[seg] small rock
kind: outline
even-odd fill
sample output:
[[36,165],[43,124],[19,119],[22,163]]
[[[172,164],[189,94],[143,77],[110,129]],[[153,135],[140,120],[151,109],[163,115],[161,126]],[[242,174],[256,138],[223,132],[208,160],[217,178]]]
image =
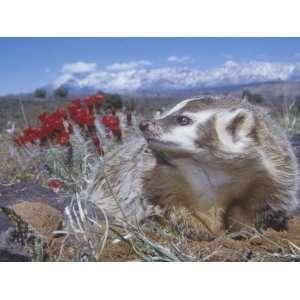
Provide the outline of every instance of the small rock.
[[54,231],[60,229],[62,225],[63,220],[63,216],[61,212],[47,204],[38,202],[29,202],[25,201],[19,203],[12,206],[12,210],[28,224],[29,224],[40,234],[46,237],[51,237]]
[[69,202],[69,198],[65,196],[56,194],[56,193],[49,189],[41,186],[35,183],[17,183],[12,185],[6,186],[0,186],[0,207],[7,206],[11,206],[24,201],[29,202],[39,202],[47,204],[63,212],[64,208]]
[[0,245],[0,262],[24,262],[31,261],[31,257],[28,253],[13,249],[7,248],[2,248]]
[[44,246],[46,241],[50,241],[53,235],[53,231],[60,229],[63,222],[63,212],[68,200],[67,198],[59,195],[46,188],[40,186],[34,183],[20,183],[8,186],[0,186],[0,261],[19,261],[42,260],[47,254],[41,256],[37,248],[41,250]]
[[8,209],[0,209],[0,261],[31,261],[31,255],[26,249],[25,251],[25,246],[30,239],[30,237],[28,234],[28,226],[22,220],[15,216],[11,218],[13,212]]

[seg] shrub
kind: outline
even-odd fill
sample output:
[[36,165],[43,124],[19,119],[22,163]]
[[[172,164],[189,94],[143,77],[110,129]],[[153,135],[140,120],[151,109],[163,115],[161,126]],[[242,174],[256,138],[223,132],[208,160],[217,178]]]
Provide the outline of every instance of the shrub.
[[123,106],[123,101],[121,96],[117,94],[105,94],[106,98],[106,101],[104,105],[104,109],[107,109],[113,107],[116,109],[121,109]]
[[68,95],[68,89],[65,87],[61,87],[57,88],[54,92],[54,96],[58,98],[66,98]]
[[39,88],[41,89],[36,89],[34,93],[34,96],[37,98],[46,98],[47,96],[47,91],[45,89]]
[[242,94],[242,98],[246,98],[250,103],[257,104],[261,104],[265,101],[264,100],[263,96],[257,93],[252,93],[252,92],[248,90],[244,90]]

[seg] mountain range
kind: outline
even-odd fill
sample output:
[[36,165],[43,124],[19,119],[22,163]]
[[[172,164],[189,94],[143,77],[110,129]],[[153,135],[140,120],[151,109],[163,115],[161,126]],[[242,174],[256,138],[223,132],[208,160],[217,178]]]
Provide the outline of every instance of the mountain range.
[[94,64],[81,62],[65,65],[60,72],[54,81],[42,87],[51,95],[59,87],[64,87],[68,89],[70,96],[81,96],[93,94],[99,91],[110,93],[117,93],[122,95],[137,96],[158,96],[187,97],[205,93],[222,94],[226,93],[239,94],[246,88],[256,93],[261,94],[266,97],[278,97],[282,96],[290,98],[300,95],[300,63],[287,63],[258,61],[240,62],[228,61],[221,65],[210,69],[204,70],[193,67],[184,67],[178,66],[174,67],[153,67],[150,62],[144,61],[137,61],[135,62],[109,65],[100,69]]
[[[236,91],[247,86],[255,87],[262,93],[266,92],[267,96],[273,96],[273,90],[276,95],[283,89],[285,93],[289,93],[293,94],[298,93],[298,83],[300,80],[300,63],[286,63],[257,61],[243,62],[227,61],[222,65],[209,69],[205,70],[193,67],[153,67],[142,61],[124,64],[115,64],[99,69],[94,64],[76,63],[63,69],[57,78],[49,87],[50,91],[60,86],[64,86],[69,90],[70,94],[79,95],[93,93],[100,90],[106,92],[110,92],[129,95],[184,95],[207,92],[216,92],[220,93]],[[265,90],[264,85],[267,85]]]

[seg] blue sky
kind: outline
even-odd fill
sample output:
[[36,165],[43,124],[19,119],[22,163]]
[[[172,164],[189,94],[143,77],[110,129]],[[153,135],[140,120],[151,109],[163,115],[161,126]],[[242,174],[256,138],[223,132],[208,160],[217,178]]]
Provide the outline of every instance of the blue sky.
[[24,92],[29,92],[38,87],[54,82],[61,76],[63,68],[66,64],[74,64],[78,62],[96,65],[93,71],[106,70],[107,66],[140,62],[140,67],[160,70],[164,68],[181,68],[196,69],[202,71],[214,69],[225,64],[230,61],[240,64],[258,61],[273,63],[296,64],[300,59],[300,38],[0,38],[0,94]]

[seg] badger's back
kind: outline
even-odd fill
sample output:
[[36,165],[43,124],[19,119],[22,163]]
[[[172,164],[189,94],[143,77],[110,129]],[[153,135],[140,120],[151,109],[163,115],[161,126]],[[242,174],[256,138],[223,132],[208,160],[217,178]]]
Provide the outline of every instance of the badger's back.
[[146,171],[154,167],[155,161],[151,153],[147,148],[145,141],[142,137],[133,137],[118,147],[112,152],[107,154],[104,159],[97,167],[96,176],[93,181],[91,192],[91,201],[105,210],[110,216],[124,218],[124,214],[131,221],[139,221],[149,214],[152,208],[144,200],[142,188],[142,178]]

